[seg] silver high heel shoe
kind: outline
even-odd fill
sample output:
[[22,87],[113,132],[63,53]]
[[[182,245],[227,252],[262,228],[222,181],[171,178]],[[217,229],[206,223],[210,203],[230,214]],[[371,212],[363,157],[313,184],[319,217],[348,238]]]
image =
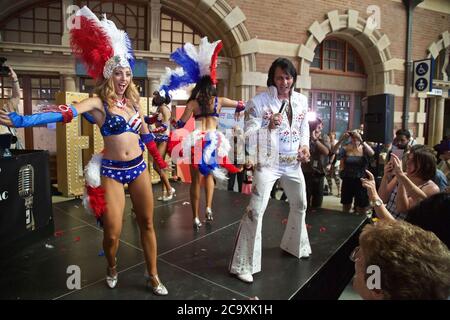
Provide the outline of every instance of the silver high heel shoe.
[[166,196],[166,191],[163,191],[163,194],[156,199],[159,201],[163,201],[163,200]]
[[[113,289],[117,285],[118,279],[118,274],[116,270],[117,264],[116,262],[116,265],[112,267],[107,267],[107,269],[106,282],[109,288]],[[113,272],[111,271],[116,271],[116,273],[113,277],[109,275]]]
[[[150,275],[147,283],[147,287],[151,289],[155,295],[164,296],[168,294],[168,290],[166,288],[161,282],[158,276],[159,275],[152,275],[151,277]],[[152,285],[152,280],[156,280],[158,284],[155,286]]]
[[202,224],[198,218],[196,218],[198,217],[194,218],[194,221],[193,225],[194,229],[199,229],[202,225]]
[[206,215],[205,213],[206,219],[206,221],[213,221],[213,213],[211,209],[212,208],[207,207],[206,210]]
[[167,201],[171,200],[175,195],[176,197],[175,191],[176,191],[172,186],[170,193],[165,193],[162,199],[162,201]]

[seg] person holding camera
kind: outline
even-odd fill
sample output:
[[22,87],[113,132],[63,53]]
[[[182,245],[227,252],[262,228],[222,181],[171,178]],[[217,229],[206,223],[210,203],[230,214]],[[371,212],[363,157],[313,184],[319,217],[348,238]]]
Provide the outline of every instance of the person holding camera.
[[410,151],[407,153],[406,170],[403,170],[401,160],[392,152],[390,161],[386,164],[383,177],[378,192],[382,201],[386,203],[386,207],[395,218],[401,220],[405,219],[406,211],[425,199],[440,191],[438,186],[434,183],[433,179],[436,174],[436,161],[433,152],[429,147],[422,145],[416,145],[411,147]]
[[[360,178],[362,178],[366,176],[365,170],[368,168],[369,162],[368,158],[374,156],[374,150],[364,141],[357,130],[353,130],[344,133],[335,145],[332,150],[333,153],[338,153],[338,159],[340,159],[342,168],[340,175],[342,179],[341,202],[343,205],[343,212],[350,212],[354,198],[355,202],[355,209],[358,214],[364,213],[368,210],[369,202],[366,189],[362,185]],[[341,147],[344,141],[349,139],[351,139],[351,142]]]
[[[12,84],[12,94],[10,98],[2,105],[1,109],[6,112],[14,112],[19,113],[18,108],[20,101],[20,90],[19,81],[17,75],[11,66],[5,66],[8,70],[8,76],[11,80]],[[10,128],[6,126],[0,125],[0,134],[12,134],[11,143],[14,144],[11,149],[24,149],[23,145],[18,136],[17,137],[17,132],[15,128]]]
[[328,138],[330,145],[330,153],[328,159],[329,159],[328,163],[326,166],[326,176],[327,182],[329,189],[329,194],[332,195],[332,180],[334,180],[336,185],[337,191],[336,197],[340,197],[341,187],[341,183],[339,175],[339,166],[340,164],[335,154],[331,153],[334,146],[338,141],[336,138],[336,131],[332,131],[328,133]]
[[320,118],[317,118],[312,121],[309,121],[310,135],[310,142],[309,147],[311,156],[310,161],[302,164],[302,169],[305,178],[307,198],[307,208],[313,209],[321,207],[323,200],[324,193],[325,169],[328,159],[330,148],[329,140],[327,135],[322,136],[323,123]]
[[411,145],[410,146],[411,136],[409,130],[405,129],[400,129],[395,132],[395,137],[392,143],[392,148],[388,151],[387,161],[390,161],[391,157],[391,154],[395,154],[402,162],[402,170],[406,170],[407,155],[410,149]]

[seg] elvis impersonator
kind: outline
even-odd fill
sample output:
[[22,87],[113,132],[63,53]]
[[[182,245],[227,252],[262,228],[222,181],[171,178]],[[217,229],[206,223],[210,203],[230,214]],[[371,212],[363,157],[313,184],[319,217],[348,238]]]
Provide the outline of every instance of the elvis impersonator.
[[289,201],[290,209],[287,223],[280,247],[289,253],[299,258],[307,257],[311,254],[311,250],[305,222],[306,208],[306,193],[305,182],[300,163],[309,161],[309,127],[306,115],[308,110],[306,97],[293,90],[297,76],[295,68],[289,60],[282,58],[278,58],[272,64],[268,74],[267,91],[257,95],[246,104],[245,115],[245,132],[249,149],[253,146],[252,150],[247,150],[251,162],[256,162],[256,169],[254,174],[251,199],[240,223],[229,271],[243,281],[249,283],[253,282],[253,274],[261,271],[262,223],[263,215],[266,209],[274,183],[279,179]]

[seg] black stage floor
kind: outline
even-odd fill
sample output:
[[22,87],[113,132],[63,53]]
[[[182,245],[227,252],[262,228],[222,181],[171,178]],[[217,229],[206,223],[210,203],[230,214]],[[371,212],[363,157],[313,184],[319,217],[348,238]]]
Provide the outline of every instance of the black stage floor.
[[[288,203],[276,200],[270,200],[263,222],[263,241],[262,272],[255,275],[253,284],[245,284],[228,273],[228,265],[241,215],[249,200],[247,195],[219,190],[215,191],[213,208],[214,220],[211,224],[204,224],[198,232],[193,230],[189,195],[189,184],[175,184],[177,196],[167,204],[155,200],[155,216],[154,220],[158,242],[158,263],[159,275],[169,291],[168,297],[157,297],[145,288],[144,272],[145,268],[138,229],[130,210],[131,202],[127,199],[124,223],[118,255],[119,283],[113,291],[105,285],[106,262],[102,249],[102,230],[97,227],[94,218],[86,214],[79,199],[53,204],[55,231],[54,236],[37,242],[0,261],[0,299],[137,299],[214,300],[244,300],[253,298],[282,300],[295,299],[336,299],[352,276],[354,266],[347,257],[356,244],[359,229],[365,222],[365,217],[328,210],[309,212],[306,217],[313,254],[309,259],[298,259],[282,251],[279,247],[288,212]],[[81,290],[67,289],[67,280],[70,275],[66,269],[72,265],[79,266],[81,271]],[[160,187],[155,185],[155,197],[160,195]]]

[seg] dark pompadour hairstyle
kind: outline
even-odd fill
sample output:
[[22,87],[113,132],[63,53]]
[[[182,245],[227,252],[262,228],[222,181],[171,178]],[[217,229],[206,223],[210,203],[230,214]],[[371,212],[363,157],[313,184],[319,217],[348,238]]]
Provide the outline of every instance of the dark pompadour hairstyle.
[[297,76],[297,72],[292,62],[289,60],[285,58],[277,58],[272,64],[269,70],[267,84],[268,88],[270,86],[275,86],[275,81],[274,77],[276,68],[278,67],[293,77],[293,82],[291,90],[292,89],[293,89],[296,83]]

